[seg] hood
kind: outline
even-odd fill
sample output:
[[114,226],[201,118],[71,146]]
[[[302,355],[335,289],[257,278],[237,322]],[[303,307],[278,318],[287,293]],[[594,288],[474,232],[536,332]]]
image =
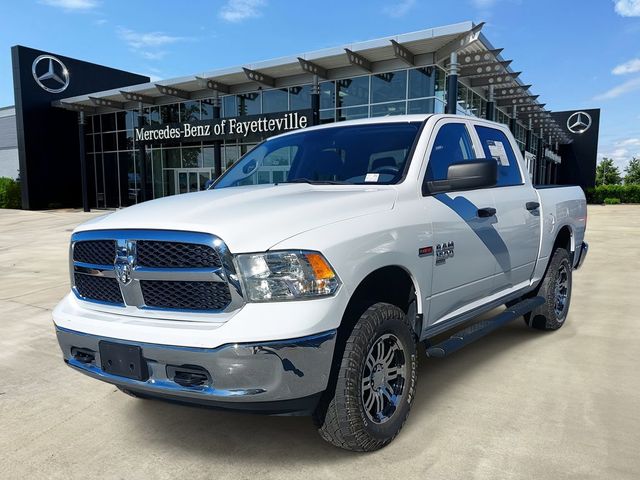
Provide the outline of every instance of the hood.
[[90,221],[79,226],[76,231],[112,229],[154,229],[177,230],[210,233],[219,236],[233,253],[259,251],[264,251],[291,236],[332,223],[393,208],[396,198],[396,190],[392,187],[292,184],[250,186],[218,189],[167,197],[142,203]]

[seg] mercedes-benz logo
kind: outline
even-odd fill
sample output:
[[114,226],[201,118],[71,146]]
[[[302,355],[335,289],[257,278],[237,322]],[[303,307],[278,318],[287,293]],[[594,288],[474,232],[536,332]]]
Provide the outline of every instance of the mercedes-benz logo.
[[34,79],[39,86],[50,93],[62,93],[69,85],[69,73],[66,67],[60,60],[53,56],[49,55],[39,55],[34,61],[32,65],[32,72]]
[[574,113],[568,118],[567,123],[567,129],[572,133],[577,134],[581,134],[585,132],[590,128],[592,121],[591,116],[585,112],[580,111]]

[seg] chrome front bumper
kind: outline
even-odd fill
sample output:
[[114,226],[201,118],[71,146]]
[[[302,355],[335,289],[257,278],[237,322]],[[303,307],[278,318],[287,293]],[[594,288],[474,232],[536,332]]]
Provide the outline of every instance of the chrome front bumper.
[[[274,413],[302,410],[295,402],[302,399],[314,399],[326,389],[328,383],[336,337],[336,330],[296,339],[255,343],[228,344],[214,349],[171,346],[127,341],[90,335],[56,326],[56,333],[66,364],[92,377],[146,396],[246,410],[262,410]],[[149,374],[148,380],[141,381],[107,373],[101,367],[99,342],[104,341],[140,346]],[[186,371],[207,371],[207,380],[198,386],[185,386],[176,382],[176,372],[182,368]]]
[[574,270],[575,270],[579,269],[582,265],[587,255],[588,251],[588,243],[584,242],[582,242],[582,243],[576,252],[576,257],[577,259],[575,263]]

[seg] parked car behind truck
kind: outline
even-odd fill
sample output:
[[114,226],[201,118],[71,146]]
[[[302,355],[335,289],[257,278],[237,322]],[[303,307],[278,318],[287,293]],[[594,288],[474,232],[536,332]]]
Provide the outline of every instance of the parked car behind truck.
[[[344,122],[301,130],[268,139],[244,156],[207,191],[154,200],[84,223],[73,232],[70,251],[71,291],[52,313],[65,362],[83,373],[115,385],[131,395],[268,413],[311,414],[323,439],[348,450],[369,451],[384,447],[398,434],[407,417],[416,389],[419,341],[425,344],[428,356],[444,356],[521,315],[529,327],[553,331],[565,324],[571,298],[572,272],[585,260],[586,203],[579,187],[533,188],[516,143],[506,126],[484,120],[448,115],[412,115]],[[284,182],[269,183],[271,165],[288,166]],[[506,303],[507,307],[481,323],[473,319]],[[434,345],[433,338],[450,331],[450,337]]]

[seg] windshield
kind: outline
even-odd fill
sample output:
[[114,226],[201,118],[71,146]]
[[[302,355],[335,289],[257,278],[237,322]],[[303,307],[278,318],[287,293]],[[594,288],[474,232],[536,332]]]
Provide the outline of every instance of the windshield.
[[319,184],[391,184],[399,182],[403,175],[408,157],[420,127],[420,122],[405,123],[388,123],[342,126],[299,132],[263,142],[244,156],[222,176],[213,188],[221,188],[248,185],[301,182]]

